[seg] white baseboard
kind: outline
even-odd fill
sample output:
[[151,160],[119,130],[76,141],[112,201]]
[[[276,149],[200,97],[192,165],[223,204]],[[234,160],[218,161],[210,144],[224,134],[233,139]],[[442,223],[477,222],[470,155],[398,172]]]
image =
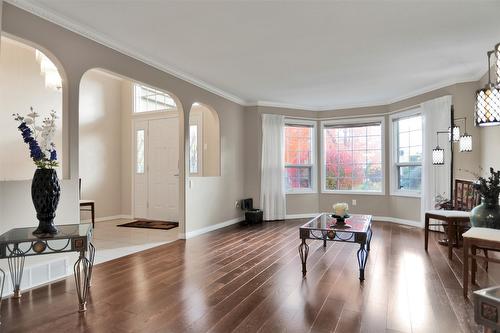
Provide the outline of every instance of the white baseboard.
[[285,218],[287,219],[291,219],[308,218],[312,218],[317,216],[321,213],[304,213],[302,214],[287,214]]
[[[95,221],[96,223],[106,221],[118,219],[130,219],[134,218],[130,215],[116,215],[112,216],[109,216],[96,218]],[[81,220],[80,223],[91,223],[92,221],[91,219],[87,219],[85,220]]]
[[[244,220],[244,216],[243,216],[229,220],[213,225],[191,231],[185,233],[185,237],[184,235],[182,235],[184,239],[189,239],[209,232],[235,224]],[[181,236],[181,234],[178,235]]]
[[395,223],[419,228],[423,228],[424,227],[422,223],[418,221],[409,220],[397,218],[389,217],[378,216],[374,216],[372,217],[373,221],[378,221]]

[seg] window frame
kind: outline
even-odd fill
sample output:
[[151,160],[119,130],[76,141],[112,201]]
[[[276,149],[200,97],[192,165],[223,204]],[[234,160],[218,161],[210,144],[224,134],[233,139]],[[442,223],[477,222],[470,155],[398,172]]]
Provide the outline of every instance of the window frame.
[[[419,163],[413,162],[409,162],[397,163],[397,156],[399,144],[397,135],[400,133],[395,129],[395,122],[404,118],[408,118],[419,115],[422,116],[422,111],[420,107],[416,107],[408,110],[394,113],[390,115],[390,187],[390,196],[395,196],[421,198],[421,191],[411,190],[404,190],[399,188],[399,167],[404,166],[421,166],[423,169],[423,160]],[[423,137],[423,130],[424,126],[422,118],[422,155],[424,154]]]
[[[375,117],[366,117],[348,118],[328,120],[321,121],[320,130],[320,140],[319,138],[321,161],[321,194],[338,194],[361,195],[385,195],[386,191],[386,176],[385,171],[386,167],[385,154],[385,117],[381,116]],[[325,127],[329,125],[354,125],[366,123],[375,123],[379,122],[381,126],[381,155],[382,175],[381,179],[382,187],[380,191],[371,191],[349,190],[330,190],[326,188],[326,169],[325,156],[324,133]]]
[[[292,167],[299,168],[304,167],[311,168],[311,188],[303,188],[289,189],[285,187],[285,194],[305,194],[318,193],[317,178],[317,157],[316,159],[317,151],[317,121],[311,120],[302,120],[289,118],[285,118],[285,122],[283,134],[283,142],[284,176],[286,180],[286,167]],[[312,164],[287,164],[285,159],[286,149],[286,133],[285,129],[288,125],[295,126],[305,126],[310,127],[312,131],[311,136],[311,160]]]
[[[160,114],[172,112],[177,112],[177,106],[175,103],[175,99],[168,93],[157,88],[152,87],[148,85],[138,82],[133,82],[131,87],[133,99],[132,115],[135,116],[155,114]],[[166,95],[174,101],[174,106],[171,108],[166,108],[148,111],[137,111],[140,107],[140,98],[138,98],[137,89],[142,87],[155,91],[160,93]]]

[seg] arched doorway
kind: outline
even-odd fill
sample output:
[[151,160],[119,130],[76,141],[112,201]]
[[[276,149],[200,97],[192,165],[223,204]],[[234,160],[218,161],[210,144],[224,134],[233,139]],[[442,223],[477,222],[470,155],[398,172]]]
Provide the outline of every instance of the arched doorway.
[[[95,201],[96,226],[95,231],[96,238],[112,246],[98,252],[95,260],[99,261],[138,251],[177,239],[179,235],[180,205],[179,138],[182,110],[176,97],[172,94],[110,71],[98,68],[87,71],[83,76],[80,84],[79,113],[79,172],[81,180],[81,199]],[[82,220],[89,221],[90,215],[82,215]],[[119,246],[121,251],[115,251]]]

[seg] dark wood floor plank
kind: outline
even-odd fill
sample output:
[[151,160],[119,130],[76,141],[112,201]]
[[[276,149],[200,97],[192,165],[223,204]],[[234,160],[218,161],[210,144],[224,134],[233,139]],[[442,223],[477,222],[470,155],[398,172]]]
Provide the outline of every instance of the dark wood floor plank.
[[[423,230],[386,223],[374,223],[374,237],[366,271],[366,281],[360,284],[355,255],[357,248],[354,244],[329,243],[325,250],[320,241],[312,241],[307,278],[302,280],[298,252],[298,226],[306,220],[294,220],[247,227],[233,226],[185,241],[179,241],[101,264],[96,266],[87,314],[77,314],[76,292],[73,279],[69,278],[25,293],[21,300],[5,299],[1,309],[3,332],[232,332],[438,332],[479,332],[480,328],[473,321],[472,303],[461,296],[462,262],[460,249],[454,249],[453,261],[448,261],[446,249],[436,244],[441,235],[432,233],[428,254],[423,249]],[[500,283],[500,265],[491,264],[488,273],[481,267],[478,272],[478,288]]]

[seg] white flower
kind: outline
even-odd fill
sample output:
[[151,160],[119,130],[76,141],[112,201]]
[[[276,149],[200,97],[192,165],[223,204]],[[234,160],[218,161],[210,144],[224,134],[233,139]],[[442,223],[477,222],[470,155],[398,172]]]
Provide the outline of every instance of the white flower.
[[30,117],[26,117],[25,116],[24,121],[27,125],[30,125],[34,123],[34,120]]

